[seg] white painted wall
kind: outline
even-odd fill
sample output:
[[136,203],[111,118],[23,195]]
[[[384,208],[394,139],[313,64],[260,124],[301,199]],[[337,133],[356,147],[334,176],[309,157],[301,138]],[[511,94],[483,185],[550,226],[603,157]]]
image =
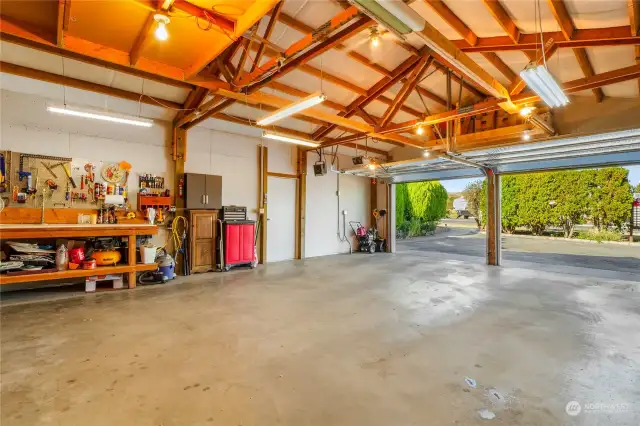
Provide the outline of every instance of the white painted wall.
[[[305,257],[312,257],[349,252],[349,245],[338,238],[338,230],[342,234],[343,217],[340,213],[340,223],[338,227],[338,197],[336,196],[338,175],[340,180],[340,210],[347,210],[346,234],[350,240],[353,248],[357,249],[357,242],[347,221],[361,221],[366,228],[371,225],[369,206],[370,208],[370,180],[366,178],[329,172],[324,176],[314,176],[313,164],[319,157],[314,153],[308,153],[306,222]],[[346,165],[351,163],[350,157],[338,156],[341,165]],[[331,161],[330,157],[326,157],[327,163]]]
[[[169,122],[158,120],[152,128],[140,128],[72,117],[54,115],[45,110],[51,97],[9,90],[18,89],[7,83],[6,75],[2,75],[3,88],[0,92],[0,149],[46,155],[61,156],[91,161],[98,165],[125,160],[133,165],[130,189],[136,188],[137,173],[153,173],[166,176],[167,187],[173,189],[174,164],[170,156],[171,147]],[[188,132],[188,144],[185,168],[186,172],[217,174],[223,177],[223,204],[234,204],[248,207],[250,219],[257,219],[259,183],[258,178],[258,147],[263,140],[257,136],[258,132],[250,128],[238,135],[232,127],[219,130],[197,127]],[[313,175],[313,164],[318,156],[311,153],[308,160],[306,240],[305,245],[306,256],[311,257],[348,252],[348,245],[338,240],[336,182],[337,176],[334,172],[318,178]],[[369,179],[341,174],[341,210],[348,209],[347,220],[359,220],[369,227]],[[273,141],[264,144],[269,148],[269,172],[296,174],[296,147]],[[94,94],[79,91],[74,94],[74,104],[95,106]],[[339,156],[342,165],[351,163],[349,157]],[[347,234],[356,248],[355,240],[347,224]],[[46,86],[38,90],[47,95],[53,88]],[[132,192],[132,204],[136,207],[135,191]],[[57,92],[52,93],[53,99],[57,99]],[[156,239],[164,241],[162,234]],[[83,93],[88,97],[84,103]]]
[[[192,173],[214,174],[222,176],[222,205],[238,205],[247,207],[249,218],[254,220],[257,218],[259,185],[258,176],[259,152],[258,147],[262,141],[261,138],[222,131],[195,127],[189,131],[187,141],[187,158],[185,164],[185,172]],[[296,174],[295,148],[291,145],[269,141],[265,145],[268,149],[268,166],[270,172]]]

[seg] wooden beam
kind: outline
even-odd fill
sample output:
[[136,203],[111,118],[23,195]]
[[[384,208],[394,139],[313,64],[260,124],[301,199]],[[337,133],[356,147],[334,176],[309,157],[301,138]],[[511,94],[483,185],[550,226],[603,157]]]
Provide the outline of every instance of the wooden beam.
[[488,170],[486,179],[487,185],[486,198],[487,207],[486,236],[487,241],[486,248],[486,261],[488,265],[495,266],[500,266],[501,262],[501,212],[500,208],[501,204],[500,189],[500,175],[494,174],[492,170]]
[[375,128],[379,126],[379,122],[376,120],[362,108],[358,106],[357,108],[356,106],[356,114],[362,118],[369,124]]
[[498,22],[513,42],[513,43],[518,44],[520,39],[520,31],[516,25],[511,17],[498,0],[484,0],[484,3],[497,22]]
[[485,58],[489,62],[501,73],[508,79],[511,84],[512,84],[517,80],[518,76],[515,72],[514,73],[511,69],[496,53],[492,52],[482,52],[482,54]]
[[[393,70],[390,77],[385,77],[380,80],[363,95],[359,97],[348,106],[348,110],[340,115],[347,118],[351,117],[357,112],[357,108],[364,108],[371,102],[378,98],[412,70],[415,65],[420,59],[415,57],[410,57]],[[315,139],[319,139],[330,133],[335,127],[332,125],[316,130],[313,135]]]
[[[571,40],[576,28],[563,0],[548,0],[549,5],[560,28],[566,40]],[[577,61],[585,77],[591,77],[595,74],[586,51],[584,48],[574,48],[573,51]],[[596,98],[597,102],[603,102],[604,94],[601,88],[597,88],[592,90]]]
[[427,4],[465,40],[470,46],[474,46],[478,40],[477,36],[461,19],[450,10],[442,0],[424,0]]
[[[280,78],[290,72],[330,49],[336,44],[349,38],[372,25],[373,21],[365,16],[356,18],[354,22],[345,26],[337,32],[309,48],[306,42],[299,45],[296,43],[285,50],[284,55],[285,58],[284,63],[279,62],[277,58],[272,59],[259,69],[247,75],[241,79],[239,84],[242,86],[247,86],[246,93],[252,93],[262,87],[274,78]],[[300,53],[299,49],[306,48],[305,53]],[[315,38],[309,38],[309,43],[316,40]],[[307,38],[304,38],[300,41],[304,42]]]
[[[220,26],[220,30],[224,32],[226,41],[212,45],[208,49],[204,49],[195,61],[183,71],[188,80],[197,75],[223,51],[230,45],[237,40],[269,11],[272,9],[279,0],[262,0],[247,3],[248,6],[242,15],[238,16],[237,21],[232,21],[228,18],[224,18],[234,25],[232,30],[224,29],[222,15],[212,15],[212,9],[205,10],[195,6],[199,10],[186,11],[193,16],[203,16],[200,12],[204,13],[204,18]],[[175,0],[172,8],[183,9],[188,2],[184,0]]]
[[450,41],[428,22],[424,22],[424,27],[421,31],[414,33],[424,40],[427,46],[433,50],[433,55],[441,62],[447,63],[453,69],[457,70],[464,76],[470,79],[476,84],[492,96],[504,100],[501,104],[505,110],[510,111],[514,108],[509,100],[510,96],[509,91]]
[[304,259],[305,257],[306,214],[306,182],[308,165],[307,164],[308,152],[300,147],[298,147],[296,151],[297,155],[297,173],[298,175],[296,205],[296,259]]
[[384,127],[394,118],[400,107],[406,100],[411,92],[412,92],[424,74],[433,62],[433,58],[430,56],[425,56],[420,59],[413,69],[400,91],[396,95],[392,104],[388,108],[382,118],[379,126]]
[[[640,65],[640,45],[636,45],[638,46],[635,46],[635,61],[636,65]],[[639,89],[640,92],[640,78],[638,81]]]
[[[429,125],[458,119],[479,114],[485,112],[496,111],[501,108],[498,106],[499,100],[494,99],[477,103],[470,107],[454,110],[432,115],[421,120],[410,120],[405,122],[390,125],[386,128],[379,131],[379,133],[392,132],[401,132],[406,131],[420,124]],[[640,78],[640,63],[635,65],[599,74],[590,77],[573,80],[562,84],[561,85],[565,93],[569,94],[630,80]],[[524,105],[539,101],[540,99],[535,93],[527,92],[513,97],[512,100],[515,105]]]
[[[263,37],[265,40],[269,40],[279,16],[284,3],[284,1],[280,1],[272,10],[270,19],[265,30]],[[250,74],[254,72],[258,66],[262,58],[266,44],[262,42],[258,48],[258,49],[252,65],[250,70]]]
[[175,127],[181,127],[185,124],[197,118],[212,106],[214,101],[219,100],[215,97],[203,105],[202,103],[210,91],[202,88],[198,88],[189,93],[189,94],[183,105],[182,110],[177,113],[173,121]]
[[564,36],[565,40],[571,40],[575,31],[575,27],[572,20],[570,15],[563,0],[548,0],[547,3],[560,27],[561,31]]
[[199,19],[203,20],[217,27],[224,32],[234,34],[236,29],[236,22],[230,19],[225,15],[216,12],[214,8],[206,9],[206,10],[185,0],[174,0],[171,6],[171,9],[177,9]]
[[[350,57],[368,68],[385,76],[389,76],[391,71],[379,64],[375,63],[370,59],[352,50],[340,42],[333,47],[337,50],[345,52]],[[313,28],[283,13],[280,13],[279,21],[299,32],[303,33],[314,32]],[[446,105],[446,101],[434,93],[422,87],[418,86],[417,90],[420,91],[421,95],[434,101],[442,105]]]
[[[555,32],[546,32],[542,34],[545,41],[552,38],[556,40],[559,48],[567,48],[630,45],[636,45],[638,41],[636,36],[631,35],[632,30],[630,26],[584,29],[576,29],[571,40],[566,40],[563,33],[559,31]],[[539,46],[540,38],[540,33],[535,34],[521,34],[518,44],[514,43],[512,39],[508,36],[484,37],[479,38],[476,46],[469,46],[465,40],[456,40],[452,43],[465,52],[475,52],[536,50]]]
[[627,0],[628,4],[628,12],[630,20],[630,31],[632,36],[636,36],[640,35],[640,0]]
[[68,28],[70,17],[70,0],[58,0],[57,20],[56,37],[56,45],[59,47],[64,47],[64,32],[68,30]]
[[163,99],[153,98],[145,95],[81,80],[43,71],[5,62],[0,62],[0,67],[2,72],[60,85],[66,86],[128,100],[135,102],[140,102],[158,107],[164,106],[169,108],[178,109],[182,108],[182,104]]
[[[577,48],[572,50],[585,77],[594,77],[595,73],[587,54],[586,50],[583,48]],[[601,88],[594,88],[592,90],[596,98],[597,102],[601,102],[604,98],[604,94]]]
[[130,59],[130,66],[135,66],[139,59],[142,49],[147,38],[155,21],[154,16],[156,12],[152,12],[148,14],[148,15],[142,28],[138,34],[131,49],[129,53]]

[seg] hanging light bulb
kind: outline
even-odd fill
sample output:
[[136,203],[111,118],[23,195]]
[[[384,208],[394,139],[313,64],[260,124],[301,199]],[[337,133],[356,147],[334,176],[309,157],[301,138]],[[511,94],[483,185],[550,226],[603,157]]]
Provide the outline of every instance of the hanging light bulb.
[[430,151],[426,150],[424,150],[423,155],[425,158],[429,158],[431,155]]
[[531,139],[531,135],[527,132],[524,132],[522,136],[522,139],[526,141],[530,140]]
[[536,108],[532,106],[526,106],[528,107],[523,107],[519,112],[522,117],[528,117],[534,112]]
[[376,164],[374,163],[369,163],[367,167],[371,170],[375,170],[376,166]]
[[424,129],[422,125],[419,125],[416,129],[416,134],[419,135],[423,135],[424,133]]
[[154,33],[156,38],[161,41],[165,41],[168,39],[169,35],[167,31],[166,26],[170,21],[169,17],[161,14],[154,15],[154,19],[157,23],[157,27]]
[[380,38],[379,33],[377,27],[372,27],[370,31],[370,34],[369,39],[371,47],[376,48],[379,46],[380,42]]

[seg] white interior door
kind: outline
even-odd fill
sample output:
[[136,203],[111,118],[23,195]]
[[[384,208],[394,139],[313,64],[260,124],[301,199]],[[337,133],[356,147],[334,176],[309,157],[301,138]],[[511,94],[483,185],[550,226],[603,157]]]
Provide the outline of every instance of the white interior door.
[[296,180],[292,179],[273,177],[268,177],[268,183],[267,190],[268,196],[267,219],[267,262],[274,262],[294,259],[295,255],[295,219],[296,197]]

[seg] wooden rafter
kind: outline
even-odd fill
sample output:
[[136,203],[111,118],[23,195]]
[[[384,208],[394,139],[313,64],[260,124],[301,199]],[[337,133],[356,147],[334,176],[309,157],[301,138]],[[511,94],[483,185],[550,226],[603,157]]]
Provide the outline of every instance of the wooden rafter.
[[98,84],[60,75],[5,62],[0,62],[0,67],[4,73],[12,74],[37,80],[102,94],[135,102],[140,102],[155,106],[163,106],[174,109],[178,109],[183,108],[181,104],[169,100],[154,98],[138,93],[128,91]]
[[356,113],[359,117],[363,118],[366,122],[376,128],[380,126],[379,122],[380,121],[375,119],[368,113],[362,108],[358,106],[357,108],[356,106]]
[[[563,0],[548,0],[549,5],[559,26],[563,35],[566,40],[571,40],[576,30],[575,26]],[[586,51],[584,48],[574,48],[573,51],[577,61],[585,77],[591,77],[595,74],[592,66]],[[596,98],[597,102],[601,102],[604,98],[604,94],[601,88],[597,88],[592,90]]]
[[142,49],[147,38],[155,21],[154,18],[155,12],[148,13],[148,15],[143,26],[137,36],[131,49],[129,53],[130,61],[130,66],[135,66],[139,59]]
[[488,62],[492,64],[496,69],[506,77],[509,82],[513,84],[517,80],[518,76],[496,53],[492,52],[483,52],[482,54]]
[[234,103],[234,99],[223,99],[214,106],[195,119],[183,125],[184,129],[188,129],[206,120],[215,114],[222,111],[229,106]]
[[[635,46],[635,63],[638,65],[640,65],[640,45],[636,45],[638,46]],[[640,92],[640,78],[638,81],[639,89]]]
[[70,17],[71,0],[58,0],[57,20],[56,37],[56,44],[59,48],[64,46],[64,32],[68,30],[69,23]]
[[628,12],[630,20],[630,28],[632,36],[640,36],[640,0],[627,0],[628,4]]
[[[417,125],[422,123],[428,125],[454,120],[487,112],[499,110],[499,100],[493,99],[491,100],[482,102],[460,109],[432,115],[421,120],[412,120],[401,123],[393,124],[384,129],[379,131],[379,133],[392,132],[402,132],[411,129]],[[632,66],[594,75],[595,76],[578,79],[563,83],[561,85],[565,93],[569,94],[640,78],[640,63]],[[541,100],[535,93],[527,92],[512,97],[512,102],[517,105],[529,104]]]
[[[587,54],[586,49],[582,48],[574,48],[573,51],[577,61],[585,77],[594,77],[595,73]],[[604,94],[602,88],[595,88],[592,90],[596,98],[597,102],[601,102],[604,98]]]
[[416,86],[433,61],[433,57],[429,56],[426,56],[421,58],[415,66],[402,87],[398,92],[392,103],[385,112],[380,123],[380,127],[384,128],[394,118],[400,107],[406,100],[409,95]]
[[[638,43],[637,37],[632,35],[630,26],[622,26],[618,27],[585,29],[576,29],[571,40],[565,40],[561,31],[543,33],[544,40],[553,39],[557,40],[558,48],[594,47],[605,46],[634,45]],[[476,46],[469,46],[465,40],[456,40],[452,42],[464,52],[475,52],[536,50],[539,46],[540,34],[521,34],[518,44],[514,43],[512,39],[508,36],[484,37],[479,38]]]
[[[329,82],[348,90],[361,96],[366,96],[367,90],[356,85],[332,74],[323,71],[308,64],[304,64],[298,68],[298,70],[315,77],[320,78],[327,82]],[[402,111],[420,118],[424,114],[406,105],[402,105]],[[392,101],[389,97],[381,96],[376,100],[389,105],[390,105]],[[270,57],[277,57],[278,53],[271,48],[267,48],[266,55]],[[421,92],[424,96],[428,96],[423,92]],[[273,82],[272,80],[269,84],[270,86]],[[389,72],[388,77],[391,72]]]
[[176,9],[186,13],[199,19],[201,19],[218,27],[222,30],[230,34],[234,34],[235,30],[235,22],[224,15],[218,13],[213,9],[204,9],[185,0],[174,0],[171,6],[172,9]]
[[484,3],[497,22],[500,24],[509,37],[513,42],[513,43],[518,44],[520,39],[521,34],[518,28],[511,17],[499,1],[500,0],[484,0]]
[[424,0],[435,12],[457,32],[458,32],[469,45],[473,46],[477,43],[478,39],[477,35],[452,11],[450,10],[442,0]]
[[[347,56],[355,60],[359,63],[384,76],[389,76],[391,71],[381,65],[374,62],[360,53],[350,50],[346,45],[339,43],[334,46],[336,50],[345,52]],[[313,28],[292,17],[281,12],[279,16],[279,21],[293,29],[304,34],[305,33],[313,32]],[[442,105],[446,105],[446,101],[442,98],[434,93],[422,87],[418,86],[417,89],[425,98],[428,98]]]
[[[456,15],[446,6],[442,0],[423,0],[431,6],[434,11],[462,37],[467,42],[469,46],[474,46],[478,40],[478,36]],[[492,52],[483,52],[482,55],[504,75],[512,83],[516,78],[515,74],[501,58],[496,54]]]
[[298,54],[296,43],[285,50],[284,57],[289,59],[285,59],[283,63],[280,63],[277,58],[272,59],[259,69],[241,79],[240,84],[242,86],[248,85],[246,92],[250,93],[254,92],[274,78],[279,78],[294,70],[296,68],[306,63],[330,49],[336,44],[349,38],[372,25],[373,21],[364,15],[355,19],[355,21],[345,26],[339,31],[314,45],[313,47],[307,49],[302,53]]
[[575,31],[575,27],[572,20],[570,15],[563,0],[548,0],[548,4],[560,28],[565,40],[571,40]]
[[[377,99],[411,71],[420,58],[410,57],[392,71],[392,75],[381,79],[364,94],[359,97],[349,105],[346,112],[340,114],[341,117],[348,118],[356,114],[358,108],[364,108],[371,102]],[[331,125],[314,131],[313,137],[316,141],[332,131],[336,125]]]
[[[253,83],[256,87],[253,91],[260,89],[255,82],[262,82],[266,79],[265,76],[271,73],[277,68],[281,69],[288,65],[289,70],[305,62],[330,48],[364,28],[365,24],[372,24],[370,19],[361,17],[357,19],[357,25],[352,24],[346,25],[359,15],[358,9],[354,6],[347,9],[335,16],[323,26],[323,34],[327,34],[340,28],[339,34],[334,34],[329,43],[327,37],[319,43],[317,42],[320,35],[315,32],[307,34],[282,52],[282,55],[285,59],[284,65],[279,58],[273,58],[258,69],[241,78],[240,83],[241,86],[248,86]],[[309,59],[299,59],[304,56]]]
[[[263,37],[265,40],[269,40],[282,9],[284,1],[280,1],[273,9],[271,12],[271,16],[264,33]],[[253,63],[250,70],[250,74],[254,72],[258,66],[262,58],[262,56],[266,47],[266,43],[261,43],[254,58]]]

